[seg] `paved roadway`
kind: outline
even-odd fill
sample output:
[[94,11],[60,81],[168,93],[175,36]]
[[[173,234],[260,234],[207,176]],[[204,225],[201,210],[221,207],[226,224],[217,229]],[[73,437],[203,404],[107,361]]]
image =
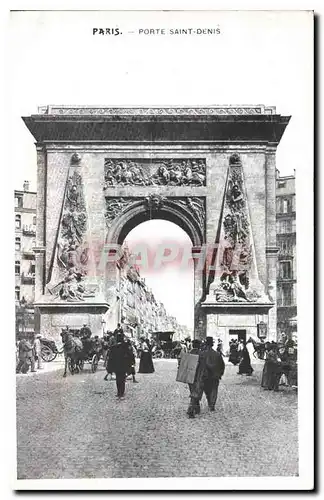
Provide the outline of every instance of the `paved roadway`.
[[92,478],[131,477],[242,476],[298,476],[297,397],[295,390],[283,388],[278,394],[260,389],[261,365],[254,365],[255,371],[252,377],[239,376],[235,367],[228,364],[221,384],[215,413],[210,413],[204,400],[201,415],[193,420],[187,418],[188,390],[187,385],[175,382],[176,372],[176,362],[172,360],[156,360],[154,374],[138,374],[138,385],[128,381],[126,387],[126,399],[117,401],[115,381],[103,381],[105,370],[99,366],[97,373],[92,374],[87,365],[84,373],[62,379],[62,369],[17,376],[17,405],[18,479]]

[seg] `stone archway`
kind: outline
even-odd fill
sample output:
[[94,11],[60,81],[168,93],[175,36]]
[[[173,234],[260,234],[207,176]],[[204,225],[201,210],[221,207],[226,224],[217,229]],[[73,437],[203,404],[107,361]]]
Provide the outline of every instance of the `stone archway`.
[[[256,106],[193,108],[131,108],[48,106],[24,120],[37,142],[38,183],[37,188],[37,231],[35,295],[41,333],[56,335],[64,324],[74,326],[87,322],[97,334],[101,329],[101,316],[112,306],[105,280],[97,268],[104,243],[119,243],[134,225],[150,218],[164,218],[176,223],[186,231],[198,254],[203,245],[212,246],[222,244],[216,251],[216,264],[222,272],[218,276],[208,269],[206,275],[195,273],[195,336],[216,335],[227,341],[230,329],[246,329],[248,335],[256,336],[259,322],[266,323],[268,339],[276,338],[276,269],[275,152],[290,118],[276,114],[274,107]],[[244,268],[238,270],[230,267],[237,262]]]
[[[150,195],[145,197],[131,196],[120,198],[106,196],[106,220],[108,227],[106,243],[106,249],[115,248],[116,245],[122,245],[129,232],[141,223],[151,220],[165,220],[174,223],[186,232],[192,243],[192,254],[197,256],[202,246],[205,242],[205,220],[206,214],[204,198],[193,197],[167,197],[159,195]],[[204,330],[202,321],[200,304],[202,300],[205,287],[205,273],[198,269],[196,260],[194,260],[194,328],[196,337],[204,337]],[[106,266],[106,283],[109,288],[113,288],[116,281],[115,261]]]

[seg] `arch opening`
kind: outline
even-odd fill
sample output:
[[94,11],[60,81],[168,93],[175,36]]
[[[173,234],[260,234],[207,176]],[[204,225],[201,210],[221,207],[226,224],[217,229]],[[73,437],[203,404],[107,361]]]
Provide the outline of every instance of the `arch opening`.
[[[156,332],[165,331],[174,331],[174,340],[180,340],[189,337],[193,338],[195,302],[194,297],[194,267],[191,255],[193,243],[187,232],[179,224],[157,217],[147,220],[137,219],[137,225],[133,221],[121,230],[118,243],[122,245],[128,256],[132,256],[132,264],[138,273],[139,284],[129,285],[127,275],[121,271],[120,277],[122,288],[126,293],[121,304],[121,319],[125,326],[125,330],[137,337],[144,336],[149,337]],[[134,297],[130,300],[129,293],[133,293]]]

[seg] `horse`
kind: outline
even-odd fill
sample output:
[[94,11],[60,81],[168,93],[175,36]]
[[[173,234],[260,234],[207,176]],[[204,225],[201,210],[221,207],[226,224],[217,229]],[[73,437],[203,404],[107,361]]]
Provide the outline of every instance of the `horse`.
[[249,338],[245,344],[252,343],[254,350],[253,355],[254,357],[262,360],[264,359],[265,349],[265,344],[260,342],[255,341],[252,337],[249,337]]
[[68,360],[70,360],[71,366],[71,371],[72,375],[80,370],[79,363],[82,358],[83,345],[81,339],[74,337],[72,333],[68,332],[62,332],[61,334],[63,345],[63,349],[65,361],[65,367],[63,377],[66,377],[67,371]]

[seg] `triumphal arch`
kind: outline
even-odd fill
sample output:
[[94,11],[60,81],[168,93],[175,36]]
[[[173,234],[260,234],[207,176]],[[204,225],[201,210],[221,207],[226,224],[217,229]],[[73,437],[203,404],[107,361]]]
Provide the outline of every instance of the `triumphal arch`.
[[275,107],[257,106],[232,106],[149,108],[49,106],[39,108],[38,114],[22,118],[36,140],[37,158],[37,231],[35,293],[35,306],[38,313],[38,328],[42,334],[57,337],[64,325],[79,327],[84,323],[90,324],[93,332],[99,334],[102,330],[102,318],[110,310],[118,292],[116,264],[119,248],[129,232],[138,224],[149,219],[165,219],[177,224],[187,232],[193,245],[192,252],[195,264],[194,279],[195,336],[202,338],[208,335],[221,337],[225,342],[237,331],[256,337],[261,324],[269,339],[276,338],[276,209],[275,205],[276,149],[290,118],[277,114]]

